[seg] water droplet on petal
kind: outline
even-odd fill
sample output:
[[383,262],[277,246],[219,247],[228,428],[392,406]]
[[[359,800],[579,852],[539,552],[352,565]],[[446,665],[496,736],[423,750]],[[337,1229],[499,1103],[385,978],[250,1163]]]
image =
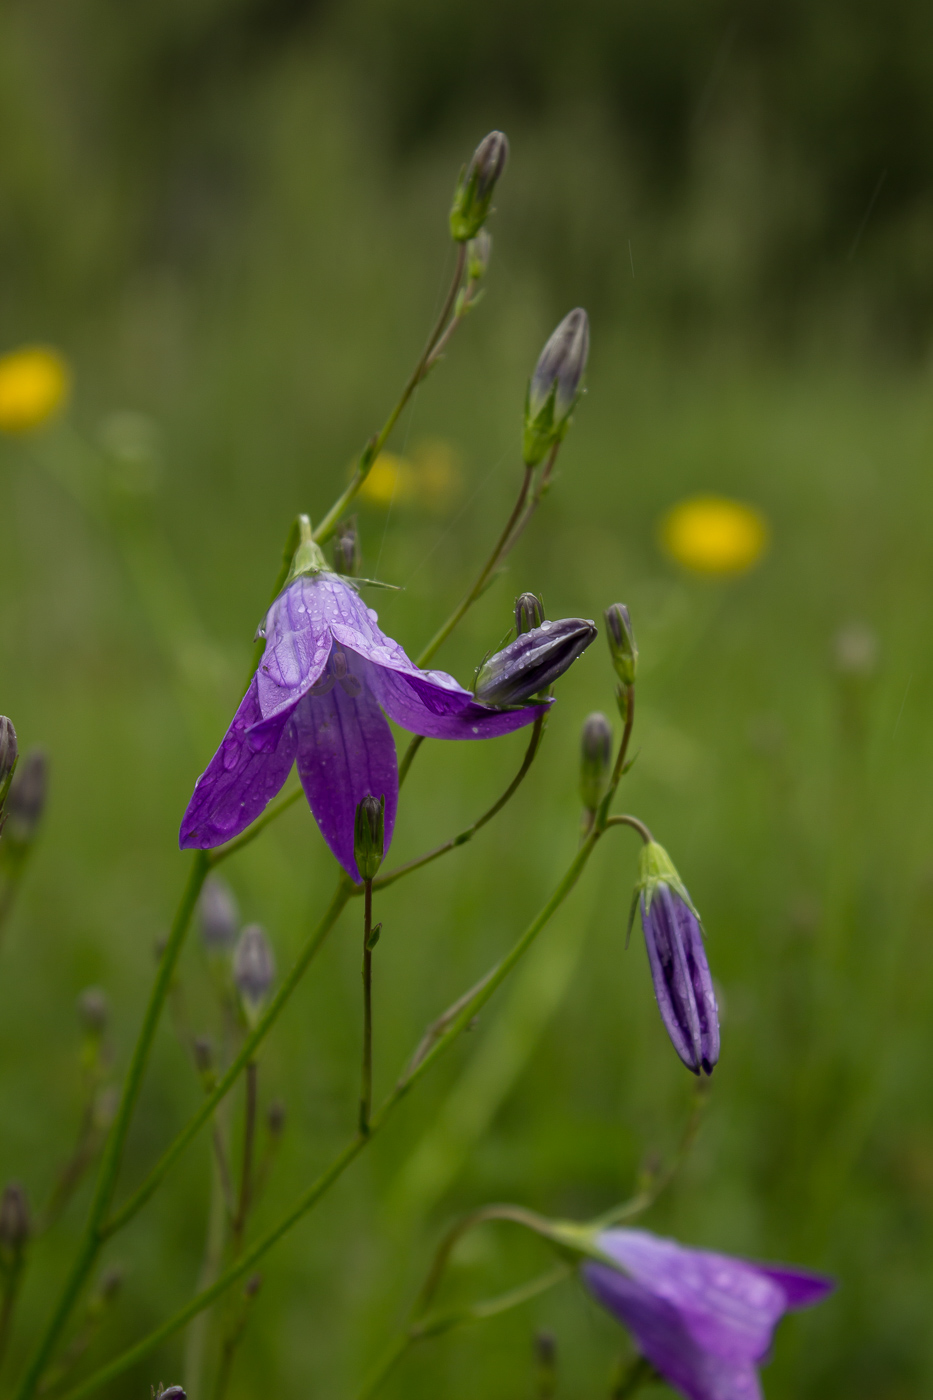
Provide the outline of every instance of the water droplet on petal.
[[233,770],[238,764],[240,752],[240,745],[237,743],[231,743],[224,747],[222,763],[224,768],[227,772]]

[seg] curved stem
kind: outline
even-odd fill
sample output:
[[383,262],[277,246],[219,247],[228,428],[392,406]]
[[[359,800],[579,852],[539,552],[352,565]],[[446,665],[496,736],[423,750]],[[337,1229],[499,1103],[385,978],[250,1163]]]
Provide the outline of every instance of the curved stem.
[[354,888],[348,878],[342,877],[326,912],[305,945],[292,968],[256,1025],[243,1042],[238,1053],[215,1087],[170,1145],[135,1192],[101,1227],[101,1234],[104,1239],[117,1232],[137,1213],[153,1194],[176,1159],[213,1113],[218,1104],[230,1090],[281,1012],[342,911]]
[[33,1394],[93,1264],[104,1237],[102,1225],[115,1189],[127,1133],[162,1010],[194,908],[209,867],[206,853],[198,851],[164,950],[125,1081],[120,1103],[104,1149],[95,1191],[81,1244],[53,1314],[15,1392],[16,1400],[28,1400]]
[[414,1312],[416,1317],[427,1311],[436,1293],[453,1251],[463,1235],[478,1225],[492,1221],[507,1221],[535,1230],[547,1223],[543,1217],[522,1207],[506,1204],[494,1204],[477,1209],[454,1223],[442,1240],[436,1252],[430,1269],[415,1306]]
[[361,455],[354,478],[329,511],[314,532],[314,541],[320,544],[326,542],[334,532],[343,513],[359,491],[373,463],[378,456],[416,387],[433,366],[432,353],[443,335],[461,283],[466,259],[466,245],[459,243],[454,275],[440,313],[424,349],[399,398],[380,431],[368,442]]
[[374,889],[384,889],[402,877],[428,864],[453,849],[466,843],[507,804],[524,779],[537,754],[547,717],[546,712],[538,716],[533,726],[531,738],[520,769],[506,790],[494,804],[470,826],[451,839],[426,854],[390,871],[384,876],[378,877],[374,882]]
[[648,827],[638,818],[629,814],[619,814],[607,818],[604,824],[604,829],[616,826],[627,826],[637,831],[645,844],[652,843],[654,839]]

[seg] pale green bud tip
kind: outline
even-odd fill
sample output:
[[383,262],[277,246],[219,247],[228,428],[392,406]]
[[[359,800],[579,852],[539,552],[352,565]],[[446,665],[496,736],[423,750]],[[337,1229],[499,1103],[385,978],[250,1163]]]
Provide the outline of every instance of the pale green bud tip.
[[356,577],[360,574],[361,552],[356,517],[352,516],[338,525],[334,545],[334,566],[337,573],[345,576]]
[[588,716],[584,723],[581,734],[580,794],[584,808],[591,812],[595,811],[606,790],[612,758],[612,728],[606,716],[600,712],[594,712]]
[[612,604],[605,612],[606,632],[613,664],[622,683],[627,686],[634,683],[637,669],[638,651],[628,609],[623,603]]
[[528,388],[526,399],[523,454],[526,465],[535,466],[557,442],[561,441],[569,426],[572,414],[583,388],[583,378],[589,353],[589,325],[586,310],[577,307],[567,315],[552,334],[541,353]]
[[242,1001],[248,1012],[254,1013],[264,1000],[274,980],[275,974],[275,964],[272,950],[264,930],[257,923],[244,927],[236,947],[233,964],[233,980]]
[[544,604],[534,593],[526,592],[517,598],[515,604],[515,619],[516,635],[519,636],[541,625],[545,618]]
[[458,242],[467,242],[476,237],[490,212],[492,196],[496,185],[506,165],[509,149],[507,138],[500,131],[493,131],[486,136],[476,149],[468,165],[461,175],[456,188],[450,215],[451,236]]
[[659,887],[665,885],[675,892],[695,915],[696,911],[686,888],[667,851],[658,843],[652,840],[644,843],[639,854],[639,871],[635,894],[644,896],[646,907],[650,907],[653,898]]
[[372,880],[380,868],[384,852],[385,796],[378,799],[368,794],[357,806],[354,828],[354,854],[360,877],[364,881]]

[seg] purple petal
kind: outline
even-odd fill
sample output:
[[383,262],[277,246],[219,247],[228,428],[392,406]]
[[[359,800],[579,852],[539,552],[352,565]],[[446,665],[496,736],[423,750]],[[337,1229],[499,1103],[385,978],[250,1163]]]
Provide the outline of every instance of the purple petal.
[[389,848],[396,814],[398,787],[396,750],[391,731],[372,694],[363,685],[354,697],[339,683],[324,695],[306,695],[295,709],[293,723],[298,737],[298,770],[311,810],[333,854],[355,882],[360,880],[354,856],[354,822],[357,804],[366,796],[385,797],[385,851]]
[[779,1285],[784,1292],[787,1310],[793,1310],[810,1307],[821,1301],[835,1289],[836,1281],[828,1276],[789,1267],[755,1263],[755,1267]]
[[438,672],[408,674],[400,670],[371,665],[367,672],[367,682],[382,708],[402,728],[423,736],[444,739],[472,739],[496,737],[526,726],[547,710],[551,702],[512,710],[497,710],[479,704],[450,677]]
[[787,1301],[783,1288],[750,1262],[713,1252],[685,1248],[676,1242],[638,1230],[612,1230],[599,1236],[600,1248],[642,1286],[676,1308],[695,1343],[718,1357],[733,1361],[759,1361],[767,1354],[775,1326],[786,1309]]
[[297,744],[293,728],[285,716],[277,732],[268,732],[263,738],[264,747],[258,750],[245,731],[261,719],[256,682],[254,678],[217,752],[198,781],[181,825],[180,844],[182,848],[213,848],[236,836],[261,814],[266,805],[281,789],[295,759]]
[[662,1019],[675,1049],[682,1060],[695,1074],[702,1068],[709,1074],[719,1058],[720,1042],[717,1005],[699,923],[694,913],[675,891],[662,884],[655,892],[648,906],[642,897],[642,919],[655,993]]
[[587,1285],[598,1301],[631,1330],[642,1353],[668,1382],[691,1400],[761,1400],[762,1394],[757,1372],[752,1361],[727,1359],[710,1353],[691,1335],[678,1308],[640,1283],[606,1266],[593,1263],[584,1266],[583,1275]]
[[266,648],[256,675],[261,715],[256,718],[269,720],[293,708],[302,695],[320,678],[331,650],[332,643],[328,623],[331,612],[332,594],[316,579],[303,577],[294,581],[271,605],[265,622]]

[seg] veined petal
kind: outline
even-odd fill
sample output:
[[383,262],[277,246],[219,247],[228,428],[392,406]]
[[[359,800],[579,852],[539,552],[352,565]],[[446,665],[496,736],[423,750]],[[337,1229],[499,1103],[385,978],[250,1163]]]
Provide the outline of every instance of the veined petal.
[[321,588],[320,580],[302,577],[297,579],[276,598],[268,612],[265,624],[266,646],[256,677],[261,719],[269,720],[289,711],[323,673],[332,645],[328,622],[330,594]]
[[835,1289],[837,1283],[833,1278],[810,1271],[783,1266],[756,1263],[754,1267],[778,1284],[784,1291],[787,1310],[795,1310],[810,1307],[821,1301]]
[[264,749],[257,749],[245,732],[261,719],[256,681],[254,677],[218,750],[197,783],[181,825],[180,844],[182,848],[213,848],[235,837],[260,815],[267,804],[281,789],[295,759],[297,745],[292,725],[285,718],[277,733],[267,734]]
[[695,1073],[699,1075],[702,1058],[702,1038],[691,971],[685,952],[679,910],[689,913],[664,885],[654,893],[649,904],[645,895],[641,897],[642,920],[648,957],[656,998],[663,1023],[674,1047],[684,1064]]
[[509,710],[498,710],[477,703],[450,678],[440,673],[419,673],[411,674],[370,664],[367,668],[367,683],[383,709],[397,724],[413,733],[427,737],[464,740],[496,737],[526,726],[546,711],[551,702]]
[[298,770],[311,810],[333,854],[355,882],[361,880],[354,857],[354,822],[357,804],[366,796],[385,797],[385,851],[390,845],[397,805],[398,781],[396,750],[391,731],[372,694],[363,684],[358,695],[350,695],[339,682],[324,695],[306,695],[296,708],[292,723],[296,731],[298,746]]
[[716,1356],[731,1361],[753,1362],[761,1360],[769,1349],[774,1328],[788,1305],[783,1287],[752,1263],[715,1252],[685,1248],[673,1240],[661,1238],[643,1230],[609,1230],[598,1237],[600,1248],[636,1282],[676,1309],[695,1344]]
[[755,1364],[749,1360],[734,1360],[710,1353],[691,1334],[678,1307],[659,1296],[649,1287],[606,1266],[593,1263],[585,1265],[583,1272],[586,1284],[599,1302],[632,1331],[640,1350],[670,1384],[691,1400],[763,1400]]

